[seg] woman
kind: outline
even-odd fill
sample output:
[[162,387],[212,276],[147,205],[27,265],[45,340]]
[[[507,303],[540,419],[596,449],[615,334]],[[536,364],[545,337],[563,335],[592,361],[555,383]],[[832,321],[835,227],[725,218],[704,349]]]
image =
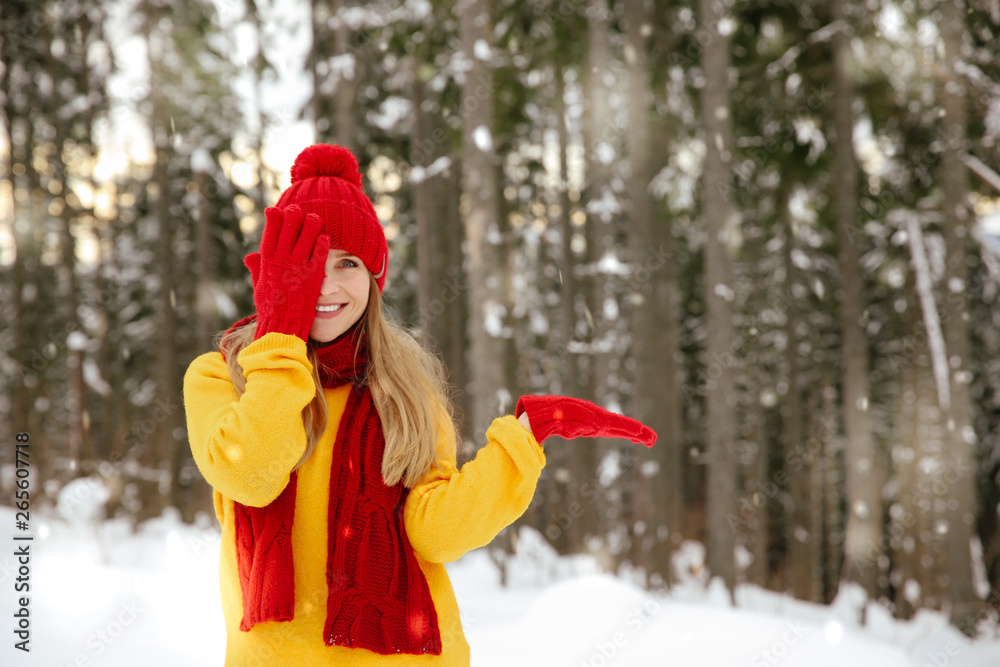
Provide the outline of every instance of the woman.
[[488,443],[461,471],[456,468],[455,434],[441,364],[409,335],[384,317],[381,298],[388,261],[388,245],[370,200],[363,194],[356,159],[343,147],[316,144],[301,152],[292,169],[292,184],[267,214],[260,252],[247,256],[257,313],[233,325],[220,339],[219,350],[195,358],[184,377],[184,397],[192,455],[212,488],[216,514],[222,526],[220,581],[227,636],[226,665],[468,665],[470,657],[453,592],[443,564],[487,543],[527,509],[546,458],[539,443],[549,435],[623,436],[652,445],[656,434],[639,423],[576,399],[523,396],[515,415],[496,419],[486,433]]

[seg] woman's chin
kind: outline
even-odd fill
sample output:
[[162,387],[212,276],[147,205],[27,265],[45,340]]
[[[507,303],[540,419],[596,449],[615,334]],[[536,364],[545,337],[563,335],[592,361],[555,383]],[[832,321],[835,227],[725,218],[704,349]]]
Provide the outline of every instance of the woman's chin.
[[343,326],[339,324],[336,326],[315,326],[310,330],[309,337],[314,341],[321,344],[329,343],[337,339],[349,330],[350,326]]
[[319,343],[327,343],[333,341],[343,332],[340,327],[318,326],[314,326],[310,331],[309,336],[311,339]]
[[314,341],[321,344],[332,342],[348,331],[356,324],[360,321],[362,314],[354,314],[346,312],[343,317],[329,318],[321,318],[317,317],[314,321],[309,333],[309,337]]

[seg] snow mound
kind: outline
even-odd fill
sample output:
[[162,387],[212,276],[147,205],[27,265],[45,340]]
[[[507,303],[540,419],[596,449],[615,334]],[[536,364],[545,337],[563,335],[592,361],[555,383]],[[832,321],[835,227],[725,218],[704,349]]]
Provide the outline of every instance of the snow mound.
[[101,478],[95,477],[83,477],[71,481],[61,488],[57,497],[56,507],[59,515],[69,523],[74,524],[84,524],[93,523],[103,516],[103,508],[111,494]]
[[[583,560],[557,557],[537,534],[522,533],[516,558],[506,564],[508,587],[501,586],[501,572],[485,548],[473,551],[448,567],[472,653],[472,667],[610,667],[668,665],[710,667],[995,667],[1000,664],[1000,639],[984,637],[971,641],[954,630],[941,613],[922,611],[910,622],[895,621],[883,608],[868,602],[865,627],[859,627],[856,615],[864,600],[849,587],[833,606],[816,605],[750,586],[738,587],[735,606],[717,601],[713,583],[702,586],[699,551],[692,542],[686,550],[688,571],[695,569],[699,575],[683,595],[655,596],[615,576],[583,572]],[[210,667],[224,662],[225,638],[218,584],[220,534],[213,517],[203,515],[192,527],[173,512],[133,528],[122,520],[77,525],[76,520],[92,521],[102,493],[93,481],[79,480],[62,492],[58,512],[32,511],[31,576],[32,652],[15,655],[11,643],[0,649],[0,665],[84,665],[114,667],[126,665]],[[9,587],[18,566],[12,554],[0,557],[0,582]],[[0,615],[12,618],[14,595],[0,595]],[[0,506],[0,522],[13,525],[15,509]]]

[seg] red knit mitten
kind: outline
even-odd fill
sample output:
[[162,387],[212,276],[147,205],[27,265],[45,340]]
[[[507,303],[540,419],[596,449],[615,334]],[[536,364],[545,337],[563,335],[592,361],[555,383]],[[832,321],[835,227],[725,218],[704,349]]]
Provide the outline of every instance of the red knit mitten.
[[528,395],[520,397],[514,415],[519,417],[522,412],[527,412],[533,433],[539,443],[552,435],[569,439],[581,437],[616,437],[625,438],[652,448],[657,438],[656,433],[649,427],[634,419],[613,413],[585,400],[560,396],[542,396]]
[[329,236],[321,233],[322,221],[316,214],[304,215],[299,207],[294,205],[282,210],[272,207],[265,209],[266,223],[259,253],[252,253],[243,260],[251,273],[254,284],[254,300],[257,312],[256,339],[270,332],[290,334],[306,340],[315,317],[315,309],[324,276],[325,264],[329,249]]

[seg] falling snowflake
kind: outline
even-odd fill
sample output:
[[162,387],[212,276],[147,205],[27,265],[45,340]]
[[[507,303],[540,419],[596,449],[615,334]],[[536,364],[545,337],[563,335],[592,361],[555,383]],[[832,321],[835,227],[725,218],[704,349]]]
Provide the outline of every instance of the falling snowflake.
[[493,141],[491,133],[487,127],[480,125],[473,130],[473,141],[478,149],[484,152],[490,152],[493,148]]

